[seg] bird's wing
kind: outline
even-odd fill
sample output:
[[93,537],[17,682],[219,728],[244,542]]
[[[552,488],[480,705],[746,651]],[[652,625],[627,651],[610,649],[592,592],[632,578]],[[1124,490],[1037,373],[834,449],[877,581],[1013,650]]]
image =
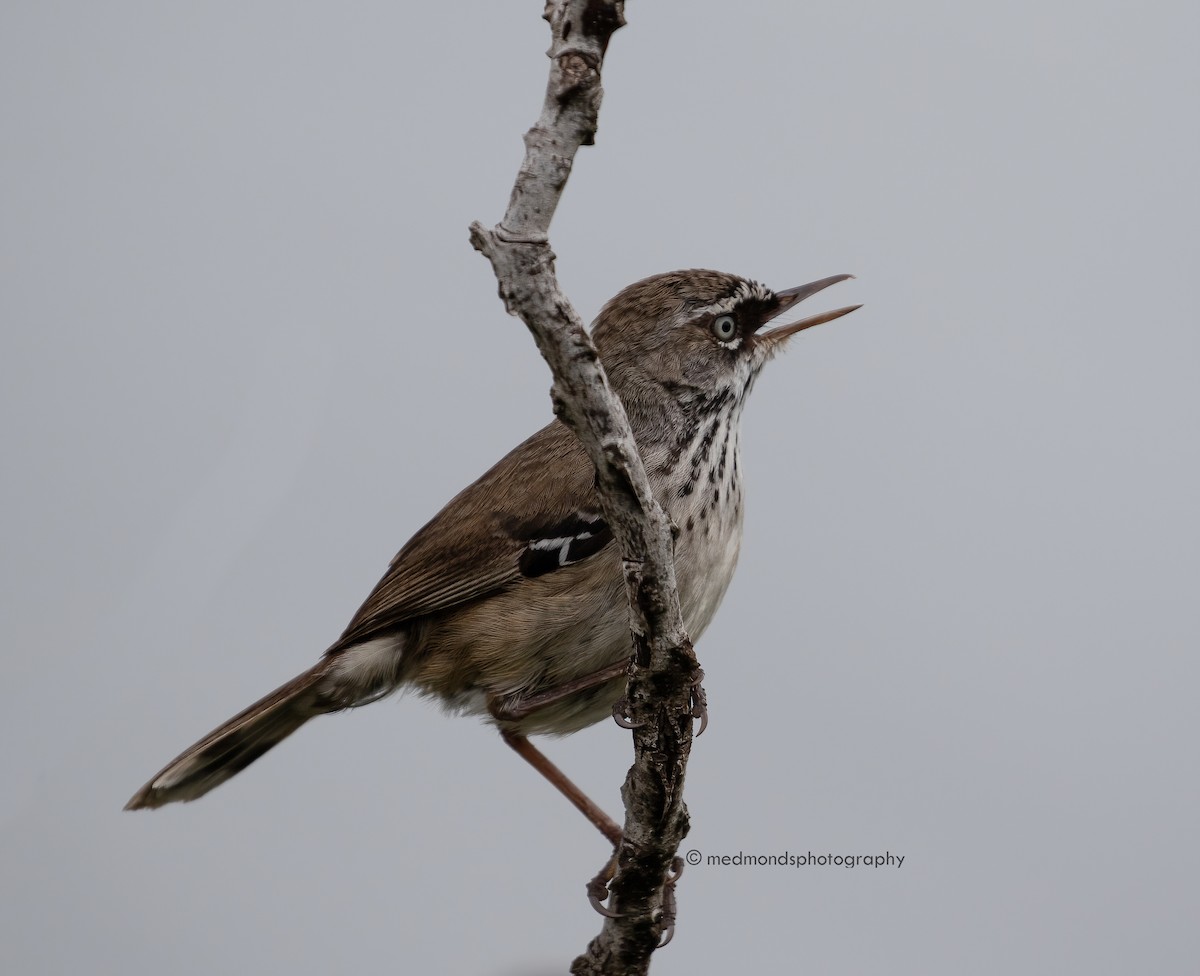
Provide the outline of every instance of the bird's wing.
[[420,616],[464,604],[530,577],[540,576],[592,556],[610,544],[612,536],[599,507],[592,464],[570,429],[556,420],[524,442],[450,502],[404,546],[329,653],[369,640]]

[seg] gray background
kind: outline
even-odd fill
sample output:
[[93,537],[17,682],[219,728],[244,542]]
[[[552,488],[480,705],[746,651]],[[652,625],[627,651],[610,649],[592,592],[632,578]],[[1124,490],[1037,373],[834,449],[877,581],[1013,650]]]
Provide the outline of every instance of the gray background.
[[[902,869],[692,867],[680,886],[680,933],[654,971],[703,974],[777,965],[815,973],[1194,973],[1197,957],[1197,497],[1197,84],[1195,4],[915,3],[769,4],[634,3],[610,53],[599,145],[582,153],[553,230],[562,282],[586,319],[618,288],[646,274],[693,265],[736,271],[780,287],[847,270],[859,276],[813,304],[867,303],[861,313],[803,336],[761,379],[744,423],[750,506],[740,573],[701,647],[713,720],[689,767],[690,847],[706,853],[903,853]],[[6,973],[420,972],[515,974],[558,972],[599,928],[582,888],[606,854],[595,832],[482,726],[410,697],[317,722],[203,802],[135,816],[119,810],[131,792],[183,746],[313,660],[341,629],[395,551],[448,497],[549,416],[547,372],[520,324],[502,314],[488,265],[467,246],[468,221],[498,219],[543,91],[547,38],[538,3],[6,3],[0,13],[4,704],[0,712],[0,968]],[[630,756],[628,735],[606,723],[547,748],[610,811]]]

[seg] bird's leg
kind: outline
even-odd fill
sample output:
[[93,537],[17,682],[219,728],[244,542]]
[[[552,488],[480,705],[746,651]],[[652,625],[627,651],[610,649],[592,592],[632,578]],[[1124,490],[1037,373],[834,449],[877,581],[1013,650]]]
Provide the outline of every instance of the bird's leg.
[[505,742],[536,769],[578,809],[613,845],[613,854],[604,867],[587,885],[588,900],[598,913],[611,917],[619,917],[602,905],[608,894],[607,886],[614,875],[617,861],[617,853],[623,838],[622,828],[614,821],[524,736],[502,728],[501,734]]
[[[622,838],[621,828],[610,818],[555,765],[522,734],[501,727],[501,734],[506,743],[543,775],[557,789],[617,848]],[[489,712],[500,722],[515,722],[581,692],[602,686],[626,674],[628,669],[628,662],[620,662],[604,669],[551,688],[532,696],[516,699],[491,698],[488,704]]]
[[[587,885],[588,900],[598,913],[611,917],[618,917],[602,903],[608,896],[607,886],[614,876],[617,862],[617,852],[623,836],[620,826],[614,821],[523,735],[501,728],[503,740],[536,769],[586,817],[613,845],[613,854],[602,869]],[[515,700],[495,699],[489,700],[489,710],[493,717],[502,722],[515,722],[581,692],[602,686],[627,674],[629,665],[626,661],[609,667],[528,697]]]
[[555,765],[523,735],[502,728],[501,735],[506,743],[537,770],[557,789],[612,843],[615,849],[620,845],[623,834],[620,826],[610,818]]
[[491,699],[488,706],[490,712],[497,720],[509,722],[519,721],[544,708],[569,698],[578,693],[599,687],[628,674],[630,662],[624,661],[530,696],[516,699]]

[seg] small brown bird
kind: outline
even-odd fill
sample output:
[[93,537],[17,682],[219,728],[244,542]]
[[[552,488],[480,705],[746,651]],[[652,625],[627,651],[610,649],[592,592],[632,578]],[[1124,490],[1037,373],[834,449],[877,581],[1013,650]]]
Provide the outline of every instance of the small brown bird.
[[[632,644],[620,556],[595,495],[593,467],[571,430],[556,420],[529,438],[458,495],[408,542],[342,634],[316,665],[255,703],[179,755],[132,797],[126,810],[196,799],[244,768],[314,716],[375,701],[402,687],[412,687],[460,711],[489,715],[508,743],[552,781],[615,844],[621,830],[528,742],[528,734],[573,732],[608,717],[623,691]],[[594,324],[593,338],[614,391],[622,398],[656,498],[679,529],[674,551],[683,621],[694,640],[707,628],[732,578],[742,538],[743,496],[739,443],[741,408],[762,366],[796,333],[859,308],[850,306],[765,331],[766,323],[815,292],[852,276],[842,274],[779,292],[733,275],[703,269],[657,275],[631,285],[606,304]]]

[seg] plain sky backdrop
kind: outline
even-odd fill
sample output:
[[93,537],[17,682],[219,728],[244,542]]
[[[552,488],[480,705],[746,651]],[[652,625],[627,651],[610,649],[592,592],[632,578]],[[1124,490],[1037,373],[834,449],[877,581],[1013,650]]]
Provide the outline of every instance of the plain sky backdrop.
[[[598,145],[582,150],[552,231],[562,283],[587,321],[621,287],[648,274],[697,265],[741,273],[780,288],[845,271],[859,276],[815,300],[812,309],[863,301],[862,312],[803,335],[762,376],[746,413],[747,533],[738,575],[700,650],[712,717],[689,766],[690,848],[708,854],[903,854],[901,868],[692,866],[679,884],[680,928],[655,973],[1194,973],[1200,955],[1199,713],[1200,451],[1198,9],[1194,3],[706,3],[634,2],[609,51]],[[9,975],[437,972],[532,976],[561,972],[599,928],[583,887],[607,854],[597,833],[486,728],[411,696],[317,721],[203,802],[133,815],[120,807],[146,778],[199,735],[313,661],[337,635],[400,545],[452,495],[550,416],[548,372],[520,323],[502,313],[489,266],[466,242],[469,221],[499,219],[545,84],[548,38],[539,3],[90,3],[6,1],[0,9],[0,380],[4,705],[0,712],[0,970]],[[629,735],[608,722],[545,748],[612,813],[631,753]]]

